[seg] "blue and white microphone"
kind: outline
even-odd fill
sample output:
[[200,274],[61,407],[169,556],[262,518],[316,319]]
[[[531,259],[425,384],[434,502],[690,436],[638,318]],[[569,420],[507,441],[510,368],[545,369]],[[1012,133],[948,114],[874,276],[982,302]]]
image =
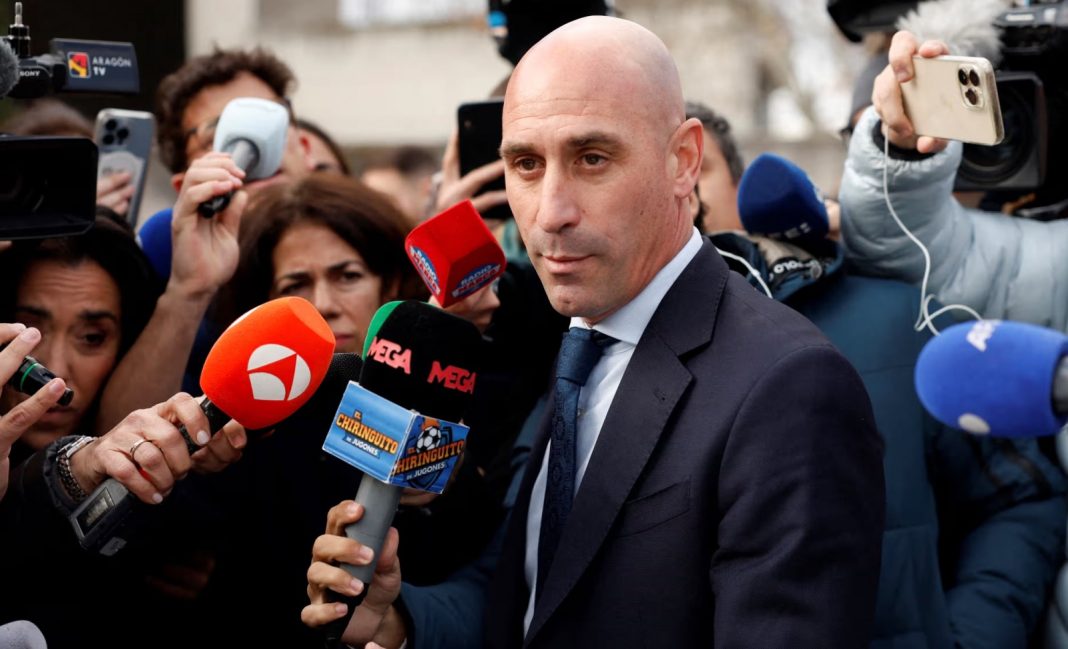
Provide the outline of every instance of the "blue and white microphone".
[[1008,321],[982,320],[949,327],[925,346],[918,357],[915,373],[915,385],[920,400],[931,415],[946,425],[975,434],[1012,438],[1027,438],[1057,434],[1068,420],[1068,337],[1061,332],[1034,325]]
[[783,157],[769,153],[762,153],[746,169],[739,183],[738,198],[739,215],[744,228],[748,233],[761,235],[780,240],[791,241],[806,239],[823,239],[829,231],[829,221],[822,194],[801,168]]

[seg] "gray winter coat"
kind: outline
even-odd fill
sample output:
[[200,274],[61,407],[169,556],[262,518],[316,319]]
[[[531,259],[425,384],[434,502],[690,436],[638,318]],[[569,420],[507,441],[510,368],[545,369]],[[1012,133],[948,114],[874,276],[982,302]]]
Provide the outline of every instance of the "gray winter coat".
[[[955,141],[944,151],[923,160],[889,160],[889,198],[901,220],[931,252],[932,270],[928,289],[944,304],[962,304],[972,307],[985,317],[1024,321],[1068,331],[1068,221],[1036,222],[965,208],[952,197],[951,190],[963,147]],[[925,268],[922,254],[893,221],[884,200],[883,183],[884,151],[873,142],[872,131],[879,117],[869,107],[858,124],[851,141],[840,192],[843,238],[848,256],[861,274],[890,277],[919,285]]]

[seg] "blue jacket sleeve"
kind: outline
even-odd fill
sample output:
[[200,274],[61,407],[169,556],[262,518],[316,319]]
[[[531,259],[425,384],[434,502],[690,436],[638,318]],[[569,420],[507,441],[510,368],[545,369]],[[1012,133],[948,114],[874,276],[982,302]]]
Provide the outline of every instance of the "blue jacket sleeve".
[[944,429],[934,437],[934,448],[938,461],[937,473],[947,607],[954,644],[960,648],[1024,649],[1044,610],[1048,590],[1064,555],[1066,506],[1064,496],[1067,485],[1060,469],[1045,456],[1033,440],[1002,440],[970,436],[955,430]]

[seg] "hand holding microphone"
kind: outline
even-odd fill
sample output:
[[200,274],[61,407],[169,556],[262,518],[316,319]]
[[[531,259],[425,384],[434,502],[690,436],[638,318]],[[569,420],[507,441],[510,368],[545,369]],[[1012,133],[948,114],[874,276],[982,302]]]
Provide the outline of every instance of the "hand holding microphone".
[[[213,151],[230,154],[235,166],[243,172],[242,176],[248,180],[268,178],[276,173],[281,165],[290,119],[289,111],[279,103],[261,98],[239,98],[231,101],[224,109],[215,128]],[[227,209],[236,187],[227,192],[202,199],[197,208],[198,213],[207,219]]]
[[482,338],[473,324],[421,302],[392,302],[380,308],[372,320],[366,339],[364,361],[359,384],[351,384],[345,393],[323,449],[364,472],[355,500],[365,509],[359,520],[345,527],[346,535],[374,551],[368,562],[342,567],[362,585],[357,595],[345,590],[346,613],[326,627],[328,645],[338,644],[350,618],[367,593],[404,486],[440,493],[447,483],[465,447],[466,429],[454,422],[461,420],[475,386]]
[[[246,428],[255,430],[270,427],[292,414],[308,401],[323,379],[331,362],[335,341],[329,327],[313,305],[301,298],[285,297],[260,305],[240,318],[225,331],[210,351],[201,374],[201,387],[206,397],[196,408],[203,411],[205,427],[193,431],[196,442],[184,426],[176,430],[185,441],[185,449],[168,444],[167,465],[184,467],[192,455],[232,418]],[[118,480],[110,479],[102,484],[75,510],[70,519],[80,543],[84,547],[110,556],[120,550],[135,532],[138,522],[139,501]],[[122,452],[125,460],[119,470],[134,469],[132,460],[141,463],[141,450],[147,450],[157,460],[155,452],[135,441]],[[160,502],[162,492],[152,491],[144,502]],[[155,436],[142,431],[141,439],[155,441]],[[159,476],[166,486],[166,476]]]
[[9,451],[14,442],[53,406],[62,400],[66,393],[71,393],[62,379],[56,378],[28,355],[40,340],[41,333],[36,328],[27,328],[21,324],[0,323],[0,385],[6,390],[12,389],[32,395],[0,417],[0,500],[7,490],[9,467]]

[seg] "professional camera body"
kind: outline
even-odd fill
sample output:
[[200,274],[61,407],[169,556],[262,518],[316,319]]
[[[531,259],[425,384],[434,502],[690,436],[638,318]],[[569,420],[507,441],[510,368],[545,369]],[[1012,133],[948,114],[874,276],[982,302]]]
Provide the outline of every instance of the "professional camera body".
[[[84,233],[95,221],[96,186],[98,153],[96,145],[90,139],[73,137],[13,137],[0,134],[0,240],[61,236]],[[15,2],[15,19],[0,51],[0,97],[31,99],[57,92],[136,94],[139,90],[139,77],[136,57],[132,43],[58,39],[51,40],[51,53],[31,56],[30,28],[22,21],[22,2]]]
[[1058,204],[1068,198],[1068,64],[1068,0],[1046,1],[1007,10],[996,19],[995,26],[1001,31],[1002,59],[996,71],[998,93],[1004,125],[1005,139],[997,146],[966,145],[955,188],[964,191],[975,190],[989,192],[987,203],[991,208],[1007,202],[1018,204],[1015,215],[1040,220],[1050,220],[1068,215],[1068,204]]

